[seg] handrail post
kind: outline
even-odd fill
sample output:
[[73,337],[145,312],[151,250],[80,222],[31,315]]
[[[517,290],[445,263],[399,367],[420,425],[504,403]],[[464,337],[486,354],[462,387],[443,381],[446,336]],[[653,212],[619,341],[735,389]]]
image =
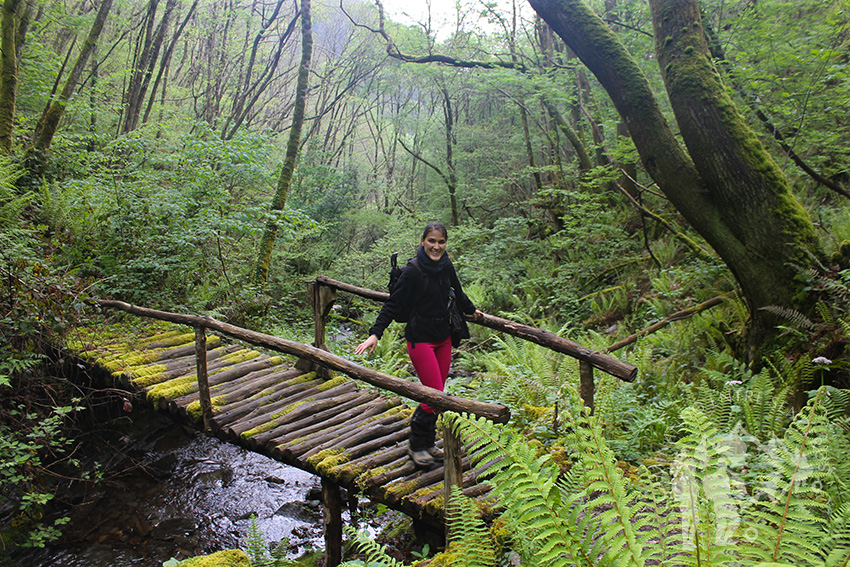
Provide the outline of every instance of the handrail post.
[[203,427],[206,432],[211,432],[213,423],[212,416],[212,406],[211,402],[207,368],[205,327],[199,325],[195,327],[195,347],[197,376],[199,388],[199,399],[202,413]]
[[583,401],[585,406],[589,408],[590,413],[592,414],[594,410],[594,397],[595,393],[594,374],[594,369],[592,365],[584,360],[579,360],[580,380],[580,386],[579,390],[580,396]]
[[444,457],[444,517],[446,533],[445,532],[446,542],[450,541],[449,527],[448,517],[450,508],[453,504],[451,501],[451,493],[452,487],[456,486],[462,489],[462,468],[461,447],[460,438],[452,428],[444,422],[443,427]]
[[[307,286],[314,314],[314,346],[323,350],[329,351],[326,342],[326,319],[337,297],[337,290],[332,287],[324,285],[317,281],[308,281]],[[316,365],[301,358],[295,366],[301,370],[309,370],[315,368],[318,376],[324,379],[331,379],[331,372],[326,368]]]
[[325,545],[325,567],[335,567],[341,563],[342,557],[342,501],[339,485],[322,476],[321,481],[321,491],[323,506],[323,526]]

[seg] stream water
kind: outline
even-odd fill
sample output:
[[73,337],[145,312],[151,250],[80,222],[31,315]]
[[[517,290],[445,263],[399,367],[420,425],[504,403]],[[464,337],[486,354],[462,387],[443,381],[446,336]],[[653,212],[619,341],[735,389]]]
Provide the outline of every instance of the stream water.
[[159,567],[172,557],[180,559],[244,545],[253,513],[266,540],[272,545],[284,539],[289,540],[289,557],[295,557],[308,549],[323,547],[321,510],[318,500],[319,479],[315,476],[178,425],[166,416],[145,410],[136,410],[124,417],[109,421],[105,430],[93,433],[97,438],[97,453],[88,457],[100,463],[103,480],[98,483],[74,484],[61,491],[56,499],[65,505],[58,513],[70,515],[71,521],[60,540],[40,550],[19,550],[13,558],[17,567],[105,567],[128,566]]

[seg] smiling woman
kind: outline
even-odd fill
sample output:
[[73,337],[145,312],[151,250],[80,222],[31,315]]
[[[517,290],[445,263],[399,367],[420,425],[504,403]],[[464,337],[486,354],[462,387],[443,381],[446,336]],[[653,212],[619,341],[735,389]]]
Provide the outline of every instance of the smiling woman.
[[[450,369],[452,345],[449,323],[449,297],[453,290],[458,305],[463,312],[476,318],[481,314],[462,290],[453,265],[446,251],[448,233],[444,224],[435,221],[425,225],[416,257],[408,261],[377,318],[376,322],[369,330],[370,336],[355,348],[355,354],[372,353],[384,331],[393,320],[409,320],[405,329],[408,355],[422,384],[442,392]],[[425,403],[418,405],[411,420],[409,455],[417,467],[429,467],[442,459],[442,451],[436,447],[436,411]]]

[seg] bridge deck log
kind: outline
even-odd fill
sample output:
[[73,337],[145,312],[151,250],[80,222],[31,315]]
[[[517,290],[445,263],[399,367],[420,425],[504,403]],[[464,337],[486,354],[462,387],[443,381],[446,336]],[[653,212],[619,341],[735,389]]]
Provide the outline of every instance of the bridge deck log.
[[[442,529],[443,467],[425,471],[415,469],[407,455],[407,440],[412,409],[398,397],[380,396],[376,391],[360,389],[354,381],[340,376],[324,381],[312,372],[302,372],[280,358],[227,343],[227,339],[208,332],[206,338],[207,369],[212,412],[210,425],[213,434],[235,444],[321,476],[331,487],[335,484],[400,511],[435,528]],[[124,342],[112,340],[78,350],[78,355],[99,367],[104,376],[111,375],[110,385],[120,384],[137,398],[145,398],[153,407],[170,413],[181,422],[201,427],[202,422],[194,356],[194,333],[162,330],[162,324],[143,331],[136,325],[132,327],[139,333]],[[489,488],[476,484],[480,472],[470,470],[467,455],[462,459],[464,492],[485,502]],[[429,399],[446,406],[464,407],[460,399],[442,393]],[[506,418],[490,404],[471,405],[502,420]],[[397,378],[391,377],[394,393],[420,385],[399,386]]]

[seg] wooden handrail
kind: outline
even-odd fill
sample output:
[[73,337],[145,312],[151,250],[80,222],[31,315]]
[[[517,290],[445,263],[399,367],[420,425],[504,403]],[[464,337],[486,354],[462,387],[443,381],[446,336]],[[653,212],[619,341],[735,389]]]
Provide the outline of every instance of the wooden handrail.
[[210,329],[246,342],[280,352],[300,357],[338,371],[382,389],[388,390],[404,397],[425,403],[440,410],[446,410],[469,413],[492,420],[497,423],[506,423],[510,417],[510,411],[506,406],[461,398],[414,382],[409,382],[400,378],[359,365],[313,346],[253,331],[222,322],[210,317],[166,312],[132,305],[121,301],[97,299],[96,303],[102,306],[122,310],[132,314],[200,328]]
[[[470,321],[511,335],[516,336],[577,359],[616,377],[629,382],[634,381],[638,372],[637,367],[604,353],[587,348],[573,341],[563,338],[548,331],[520,323],[486,314],[475,320],[466,318]],[[377,301],[384,302],[388,299],[389,294],[355,286],[320,275],[315,279],[319,284],[331,287]]]

